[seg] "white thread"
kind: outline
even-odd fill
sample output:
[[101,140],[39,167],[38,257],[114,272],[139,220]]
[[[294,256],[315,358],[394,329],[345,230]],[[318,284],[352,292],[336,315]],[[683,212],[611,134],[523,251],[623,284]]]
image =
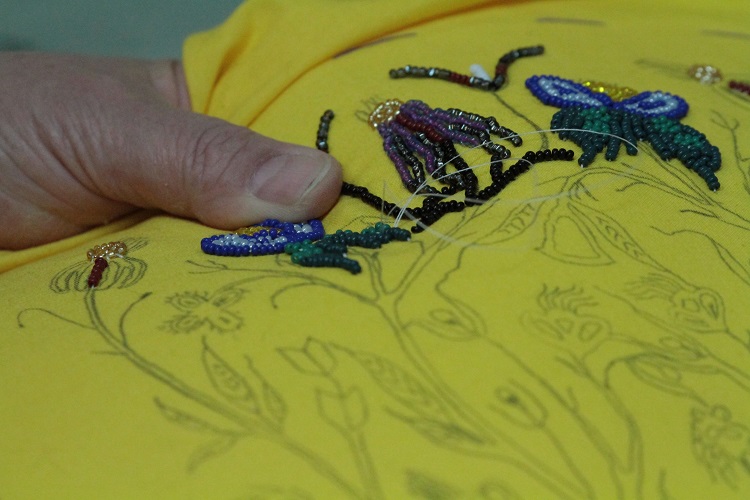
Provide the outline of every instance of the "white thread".
[[[437,237],[452,244],[457,244],[464,247],[477,246],[473,244],[466,244],[422,223],[408,211],[409,204],[418,196],[430,196],[442,198],[448,198],[452,196],[439,193],[421,193],[424,188],[445,178],[466,170],[472,170],[490,165],[492,162],[484,162],[448,173],[436,178],[429,176],[401,203],[397,204],[400,208],[392,227],[398,227],[404,215],[426,232],[432,233]],[[638,154],[640,150],[637,145],[618,135],[609,133],[584,129],[570,128],[562,129],[545,129],[515,134],[504,138],[520,137],[565,131],[575,131],[601,135],[616,138],[626,144],[632,146]],[[516,201],[515,205],[522,202],[527,203],[534,203],[558,199],[571,195],[570,190],[553,195],[528,197],[521,200],[503,200],[495,198],[488,200],[478,200],[466,199],[470,202],[475,201],[480,206],[493,205],[498,203]],[[522,161],[534,165],[523,157],[508,157],[502,161]],[[468,148],[467,152],[481,148],[489,142],[484,143]],[[459,154],[445,162],[446,166],[463,155]],[[532,183],[535,188],[539,188],[539,183]],[[536,168],[529,171],[536,174]]]

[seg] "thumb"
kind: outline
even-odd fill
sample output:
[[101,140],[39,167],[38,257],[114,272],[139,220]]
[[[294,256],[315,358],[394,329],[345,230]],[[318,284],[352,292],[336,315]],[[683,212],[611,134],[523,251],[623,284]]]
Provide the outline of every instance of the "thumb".
[[213,118],[165,106],[153,106],[138,110],[138,120],[127,127],[133,137],[126,141],[138,147],[126,148],[133,157],[124,159],[110,177],[111,196],[119,201],[143,207],[156,207],[177,215],[195,218],[208,225],[226,229],[235,228],[269,218],[297,221],[323,215],[334,205],[340,192],[342,175],[340,165],[328,154],[309,148],[276,141],[244,128]]

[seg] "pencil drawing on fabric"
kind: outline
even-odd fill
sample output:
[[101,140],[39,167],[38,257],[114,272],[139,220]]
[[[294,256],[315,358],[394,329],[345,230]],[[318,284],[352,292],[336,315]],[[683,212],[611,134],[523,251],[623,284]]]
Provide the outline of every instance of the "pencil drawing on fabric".
[[[733,83],[750,81],[741,59],[750,38],[737,37],[749,7],[741,2],[699,8],[687,0],[666,3],[575,0],[562,9],[550,1],[487,5],[479,0],[346,3],[321,0],[290,5],[246,1],[225,25],[187,40],[184,61],[194,109],[290,143],[315,146],[343,165],[343,195],[328,213],[301,220],[265,217],[223,230],[158,212],[110,233],[96,233],[0,277],[1,289],[12,291],[2,317],[2,375],[14,392],[0,408],[0,422],[19,430],[0,449],[15,457],[0,477],[13,498],[22,498],[27,477],[66,496],[283,499],[554,499],[747,498],[750,491],[750,171],[750,99]],[[497,62],[488,72],[477,66]]]

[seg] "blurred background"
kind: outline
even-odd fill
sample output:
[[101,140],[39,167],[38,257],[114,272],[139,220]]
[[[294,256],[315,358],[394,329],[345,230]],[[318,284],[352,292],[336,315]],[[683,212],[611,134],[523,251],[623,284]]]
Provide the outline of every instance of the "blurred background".
[[208,29],[222,22],[243,0],[50,0],[0,0],[0,50],[33,50],[150,58],[180,57],[183,40],[191,33]]

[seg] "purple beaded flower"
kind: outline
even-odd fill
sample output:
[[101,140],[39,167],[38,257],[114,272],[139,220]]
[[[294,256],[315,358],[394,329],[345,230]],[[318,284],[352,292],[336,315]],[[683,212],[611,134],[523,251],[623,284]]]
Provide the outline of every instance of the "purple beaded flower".
[[[522,143],[521,138],[514,132],[499,125],[497,119],[455,109],[433,109],[421,101],[413,100],[403,103],[397,100],[390,100],[380,105],[370,116],[370,123],[382,136],[384,150],[394,164],[405,187],[412,192],[434,193],[438,190],[425,184],[427,174],[449,186],[451,192],[466,190],[467,197],[476,196],[477,180],[471,169],[456,151],[455,143],[470,147],[481,147],[493,156],[494,161],[510,158],[510,152],[505,146],[494,143],[490,135],[509,140],[515,147]],[[448,164],[454,165],[456,172],[447,175],[445,169]]]

